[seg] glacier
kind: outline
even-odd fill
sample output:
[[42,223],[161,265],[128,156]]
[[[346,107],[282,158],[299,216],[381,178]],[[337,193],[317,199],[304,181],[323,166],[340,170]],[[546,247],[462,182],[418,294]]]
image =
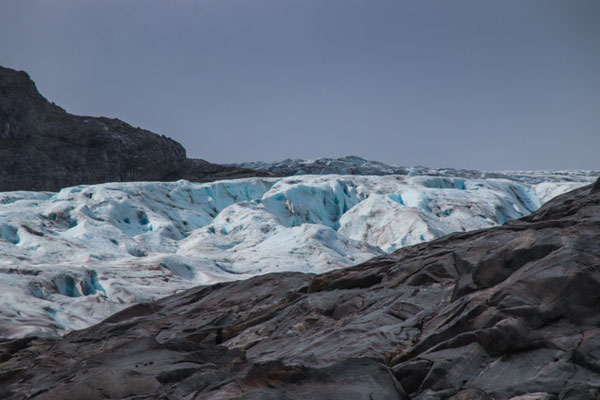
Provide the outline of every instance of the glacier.
[[521,173],[519,178],[469,178],[450,176],[414,174],[394,175],[297,175],[280,178],[248,178],[200,184],[186,181],[113,183],[65,188],[59,192],[3,192],[0,197],[0,337],[54,336],[92,325],[134,303],[148,302],[194,286],[246,278],[259,274],[287,271],[319,273],[356,264],[403,247],[435,239],[450,233],[491,227],[530,214],[552,197],[592,182],[593,176],[586,174],[555,174],[547,173]]

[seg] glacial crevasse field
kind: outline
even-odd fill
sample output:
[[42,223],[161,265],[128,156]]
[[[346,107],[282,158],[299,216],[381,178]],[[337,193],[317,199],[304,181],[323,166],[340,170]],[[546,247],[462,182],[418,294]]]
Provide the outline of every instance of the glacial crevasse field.
[[112,183],[66,188],[57,193],[41,192],[0,192],[0,334],[4,337],[20,337],[28,335],[56,335],[89,326],[134,303],[150,301],[194,286],[250,277],[259,274],[288,271],[319,273],[356,264],[403,247],[435,239],[450,233],[491,227],[529,214],[552,197],[591,182],[593,178],[586,175],[568,181],[535,178],[530,184],[508,179],[469,179],[452,177],[395,175],[375,176],[339,175],[304,175],[282,178],[252,178],[197,184],[185,181],[171,182]]

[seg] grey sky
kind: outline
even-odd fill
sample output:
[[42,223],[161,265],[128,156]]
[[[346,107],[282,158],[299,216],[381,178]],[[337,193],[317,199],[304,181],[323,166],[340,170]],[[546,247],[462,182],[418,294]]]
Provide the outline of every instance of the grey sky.
[[0,65],[27,70],[45,96],[75,114],[112,116],[179,140],[192,156],[218,162],[310,158],[353,154],[394,164],[487,169],[600,168],[600,0],[408,0],[100,0],[0,0]]

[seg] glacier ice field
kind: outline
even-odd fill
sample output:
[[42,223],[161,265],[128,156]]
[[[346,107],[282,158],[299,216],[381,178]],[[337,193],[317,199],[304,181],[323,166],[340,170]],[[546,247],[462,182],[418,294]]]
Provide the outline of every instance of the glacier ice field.
[[491,227],[530,214],[552,197],[591,182],[593,178],[570,181],[550,180],[533,184],[504,179],[471,179],[435,176],[302,175],[282,178],[249,178],[200,184],[187,181],[112,183],[66,188],[57,192],[0,192],[0,337],[21,337],[29,335],[52,336],[87,327],[132,304],[148,302],[195,286],[246,278],[259,274],[288,271],[319,273],[350,266],[403,247],[428,241],[451,233]]

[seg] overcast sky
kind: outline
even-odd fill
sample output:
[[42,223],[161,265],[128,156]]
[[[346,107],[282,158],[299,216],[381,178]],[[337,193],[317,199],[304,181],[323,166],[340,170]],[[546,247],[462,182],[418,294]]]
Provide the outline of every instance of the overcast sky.
[[485,169],[600,169],[600,0],[408,0],[36,0],[0,0],[0,65],[28,71],[44,96],[74,114],[115,117],[175,139],[185,145],[189,156],[224,162],[357,155],[394,164]]

